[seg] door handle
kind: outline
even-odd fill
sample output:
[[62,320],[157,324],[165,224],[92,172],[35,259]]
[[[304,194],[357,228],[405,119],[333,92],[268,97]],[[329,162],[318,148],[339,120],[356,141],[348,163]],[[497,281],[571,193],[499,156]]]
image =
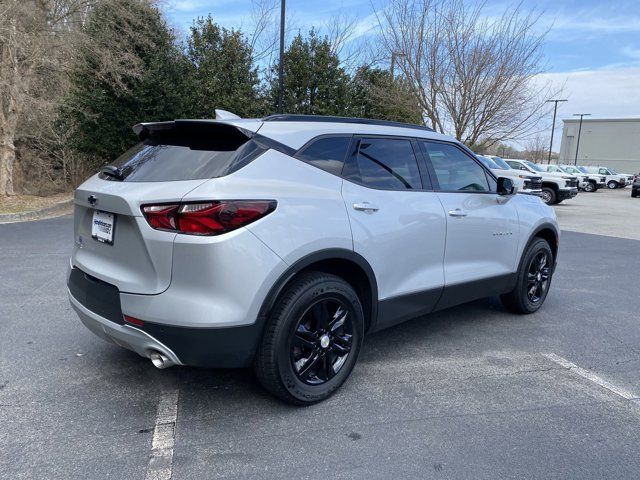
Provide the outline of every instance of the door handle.
[[373,213],[378,211],[379,207],[373,205],[368,202],[363,202],[359,203],[355,203],[353,204],[353,208],[358,211],[362,211],[368,213]]
[[458,208],[454,210],[450,210],[448,213],[449,216],[456,217],[466,217],[467,215],[467,213],[462,210]]

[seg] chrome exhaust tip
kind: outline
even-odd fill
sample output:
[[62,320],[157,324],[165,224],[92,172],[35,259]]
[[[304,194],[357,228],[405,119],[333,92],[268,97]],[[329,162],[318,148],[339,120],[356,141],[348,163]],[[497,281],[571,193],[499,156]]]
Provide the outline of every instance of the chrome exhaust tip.
[[157,351],[152,351],[149,357],[152,363],[156,368],[161,369],[167,368],[173,365],[173,362],[165,355]]

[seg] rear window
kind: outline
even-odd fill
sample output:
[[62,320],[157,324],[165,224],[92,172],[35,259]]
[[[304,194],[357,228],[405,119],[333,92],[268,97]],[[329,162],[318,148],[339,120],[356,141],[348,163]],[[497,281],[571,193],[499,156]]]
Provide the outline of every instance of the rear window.
[[344,160],[351,141],[351,136],[337,136],[335,137],[324,137],[316,140],[297,154],[297,158],[305,162],[313,165],[335,175],[341,175]]
[[[214,178],[227,175],[239,169],[266,149],[251,140],[234,150],[226,151],[204,150],[193,149],[186,146],[159,144],[150,144],[145,141],[133,147],[121,156],[112,164],[119,169],[125,182],[144,182],[173,181]],[[103,176],[106,180],[112,178]]]

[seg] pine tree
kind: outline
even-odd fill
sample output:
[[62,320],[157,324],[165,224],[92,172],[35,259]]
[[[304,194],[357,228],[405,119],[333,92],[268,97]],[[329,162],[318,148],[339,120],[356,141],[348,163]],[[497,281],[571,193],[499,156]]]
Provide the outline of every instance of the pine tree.
[[173,34],[166,24],[159,10],[147,0],[119,0],[117,10],[108,4],[98,4],[90,14],[84,30],[89,47],[80,51],[76,67],[71,77],[71,88],[62,109],[60,122],[61,128],[74,130],[70,142],[75,150],[86,155],[91,163],[111,161],[138,141],[132,131],[132,126],[138,122],[166,120],[183,117],[186,110],[184,100],[186,61],[176,46]]
[[253,62],[251,47],[240,31],[225,29],[214,23],[211,17],[197,19],[191,27],[186,49],[186,53],[189,63],[188,78],[189,88],[184,93],[187,98],[189,116],[193,118],[214,118],[214,110],[218,108],[230,111],[243,117],[255,116],[259,113],[258,82],[258,74]]
[[[284,55],[284,85],[283,108],[285,113],[298,114],[331,115],[346,115],[348,106],[348,91],[349,77],[341,66],[339,58],[332,52],[330,43],[327,38],[319,38],[313,29],[305,40],[300,33],[294,39]],[[273,75],[269,94],[273,111],[277,107],[278,85],[277,75]],[[273,71],[277,71],[277,64]]]

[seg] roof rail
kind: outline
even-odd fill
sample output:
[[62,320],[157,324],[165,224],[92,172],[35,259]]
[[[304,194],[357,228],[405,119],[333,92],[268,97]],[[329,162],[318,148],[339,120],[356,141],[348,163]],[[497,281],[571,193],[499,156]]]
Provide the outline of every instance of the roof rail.
[[327,122],[344,123],[361,124],[387,126],[394,127],[418,129],[433,132],[433,129],[425,126],[385,120],[368,119],[352,117],[331,116],[313,115],[289,114],[275,114],[262,118],[262,121],[269,122],[277,121],[288,122]]

